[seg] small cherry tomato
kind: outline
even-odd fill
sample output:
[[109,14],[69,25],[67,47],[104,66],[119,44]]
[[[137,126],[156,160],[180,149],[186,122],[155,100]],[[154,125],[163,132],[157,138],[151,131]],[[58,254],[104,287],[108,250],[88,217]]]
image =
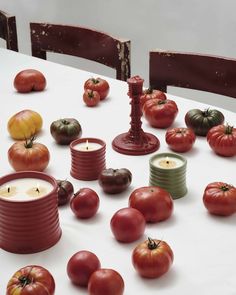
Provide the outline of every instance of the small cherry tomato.
[[70,206],[77,218],[85,218],[83,219],[89,218],[93,216],[97,213],[99,206],[99,198],[96,192],[93,190],[89,188],[82,188],[74,194],[70,201]]
[[73,195],[74,191],[74,187],[73,187],[72,183],[66,180],[57,180],[58,188],[57,192],[58,198],[58,206],[64,205],[68,203]]
[[133,265],[136,270],[142,277],[149,278],[157,278],[161,276],[167,272],[171,266],[173,262],[174,257],[173,252],[169,245],[165,242],[161,240],[153,239],[149,239],[141,243],[133,250],[132,257],[132,261]]
[[176,152],[185,152],[189,151],[192,147],[196,139],[196,136],[192,129],[188,128],[171,128],[173,129],[168,129],[166,132],[165,138],[166,142],[170,148],[172,150]]
[[138,210],[130,207],[131,208],[123,208],[117,211],[113,216],[110,222],[111,229],[116,239],[121,242],[127,243],[132,242],[140,238],[143,234],[145,229],[146,223],[145,219],[142,213]]
[[99,102],[100,100],[100,96],[98,92],[93,90],[87,89],[86,89],[83,95],[83,100],[86,105],[90,107],[96,106]]
[[89,279],[93,272],[99,269],[101,266],[100,262],[97,256],[93,253],[89,251],[83,250],[74,254],[69,260],[67,264],[67,272],[68,276],[73,283],[80,286],[84,286],[87,287]]
[[122,295],[124,292],[124,281],[121,275],[116,271],[112,269],[106,269],[103,268],[96,270],[91,276],[89,280],[88,287],[88,289],[89,295]]

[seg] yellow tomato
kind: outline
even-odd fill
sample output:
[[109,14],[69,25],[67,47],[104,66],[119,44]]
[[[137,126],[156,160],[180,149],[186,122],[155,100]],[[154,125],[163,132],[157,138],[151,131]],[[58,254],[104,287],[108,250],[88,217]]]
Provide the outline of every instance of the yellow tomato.
[[31,110],[24,110],[19,112],[14,115],[9,119],[7,127],[10,134],[12,138],[17,140],[28,139],[35,135],[37,133],[41,130],[43,121],[42,118],[39,113],[36,112]]

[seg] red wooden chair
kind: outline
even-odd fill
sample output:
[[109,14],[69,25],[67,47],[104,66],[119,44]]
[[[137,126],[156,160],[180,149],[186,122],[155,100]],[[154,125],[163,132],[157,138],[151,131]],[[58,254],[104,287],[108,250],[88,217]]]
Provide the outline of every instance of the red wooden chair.
[[32,54],[32,55],[46,60],[46,52],[55,52],[79,57],[100,63],[116,70],[116,78],[125,81],[130,77],[130,40],[123,40],[115,38],[105,33],[87,28],[75,26],[50,24],[46,23],[30,23]]
[[12,16],[6,13],[7,12],[0,11],[0,38],[4,39],[6,42],[6,47],[11,50],[18,51],[17,31],[16,26],[16,21],[15,16]]
[[172,86],[200,90],[214,93],[236,98],[236,59],[216,56],[191,53],[184,53],[158,50],[156,51],[150,51],[149,56],[149,81],[150,87],[158,89],[167,92],[167,87]]

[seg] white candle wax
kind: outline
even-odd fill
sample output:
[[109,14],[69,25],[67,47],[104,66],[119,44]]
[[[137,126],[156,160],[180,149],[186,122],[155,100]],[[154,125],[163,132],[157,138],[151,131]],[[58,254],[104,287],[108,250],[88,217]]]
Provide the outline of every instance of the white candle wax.
[[35,178],[20,178],[5,183],[0,186],[0,198],[4,198],[8,199],[12,201],[22,201],[33,200],[44,196],[51,192],[53,189],[53,185],[47,181],[41,179]]
[[81,142],[83,143],[79,143],[73,146],[73,148],[79,151],[86,151],[84,152],[94,151],[99,149],[102,148],[102,145],[98,143],[90,142]]
[[176,157],[168,156],[166,157],[162,157],[158,158],[158,157],[153,160],[152,163],[155,167],[165,169],[169,169],[178,168],[184,165],[184,162],[180,159]]

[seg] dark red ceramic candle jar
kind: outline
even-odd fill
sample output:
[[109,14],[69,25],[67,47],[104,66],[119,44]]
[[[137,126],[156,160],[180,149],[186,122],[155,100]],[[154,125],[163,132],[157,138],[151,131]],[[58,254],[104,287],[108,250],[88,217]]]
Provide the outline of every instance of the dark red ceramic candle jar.
[[34,253],[42,251],[56,244],[61,236],[61,229],[59,224],[59,220],[57,198],[57,183],[54,178],[42,172],[28,171],[21,171],[4,176],[0,178],[0,244],[1,248],[9,252],[24,254]]
[[70,144],[71,156],[71,176],[77,179],[82,180],[97,180],[99,175],[103,169],[105,169],[106,165],[105,156],[106,150],[106,146],[105,142],[99,139],[95,138],[81,138],[75,140]]

